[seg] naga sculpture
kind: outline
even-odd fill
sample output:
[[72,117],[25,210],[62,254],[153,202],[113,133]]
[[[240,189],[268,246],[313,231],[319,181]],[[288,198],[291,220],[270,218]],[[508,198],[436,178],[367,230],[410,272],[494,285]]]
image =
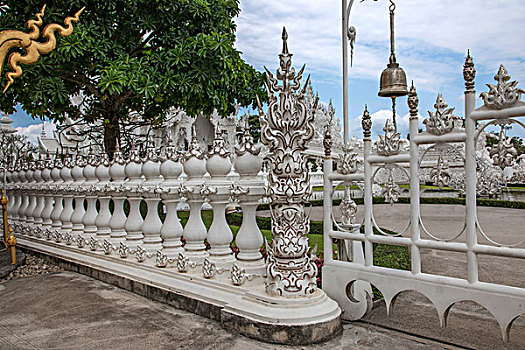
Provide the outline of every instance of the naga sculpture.
[[77,23],[80,15],[85,7],[76,12],[74,17],[67,17],[64,22],[65,27],[54,23],[46,26],[43,31],[42,37],[46,39],[43,43],[36,40],[40,37],[40,27],[43,23],[42,19],[46,5],[44,5],[41,11],[35,15],[37,20],[28,20],[27,25],[29,32],[27,33],[15,30],[5,30],[0,32],[0,74],[1,76],[3,66],[9,51],[15,48],[23,48],[26,53],[14,52],[8,57],[8,62],[13,71],[6,73],[7,83],[3,91],[3,94],[14,81],[15,78],[21,76],[22,70],[19,64],[24,64],[28,65],[36,62],[39,58],[41,54],[47,54],[54,50],[56,43],[55,31],[62,37],[69,36],[73,30],[72,22]]

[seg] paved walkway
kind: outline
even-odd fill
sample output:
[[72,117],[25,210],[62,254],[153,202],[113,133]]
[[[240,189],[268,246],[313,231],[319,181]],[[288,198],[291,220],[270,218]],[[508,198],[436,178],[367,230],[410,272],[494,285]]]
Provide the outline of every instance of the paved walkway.
[[189,349],[238,350],[287,349],[328,349],[332,350],[367,349],[430,349],[453,348],[439,343],[376,327],[359,324],[344,324],[344,334],[329,342],[310,346],[293,347],[262,343],[242,336],[232,334],[222,329],[218,323],[194,314],[179,310],[167,305],[155,302],[118,288],[73,272],[62,272],[0,282],[0,349]]

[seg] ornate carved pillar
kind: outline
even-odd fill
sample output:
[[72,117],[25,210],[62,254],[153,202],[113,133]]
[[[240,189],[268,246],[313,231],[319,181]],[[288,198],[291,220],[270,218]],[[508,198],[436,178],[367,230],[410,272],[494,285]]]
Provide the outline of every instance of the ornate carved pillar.
[[[297,74],[291,64],[292,54],[288,53],[286,29],[283,29],[283,51],[279,54],[280,64],[275,78],[266,67],[266,85],[269,99],[267,115],[265,115],[259,102],[262,142],[269,147],[270,168],[268,193],[271,201],[272,228],[273,240],[268,252],[269,256],[267,269],[266,292],[271,295],[295,297],[314,294],[317,288],[316,283],[317,267],[308,254],[309,216],[305,213],[304,204],[308,202],[311,194],[310,179],[306,158],[302,153],[314,135],[314,114],[309,112],[305,102],[305,96],[309,78],[301,90],[300,82],[305,65]],[[312,110],[316,111],[317,99]]]

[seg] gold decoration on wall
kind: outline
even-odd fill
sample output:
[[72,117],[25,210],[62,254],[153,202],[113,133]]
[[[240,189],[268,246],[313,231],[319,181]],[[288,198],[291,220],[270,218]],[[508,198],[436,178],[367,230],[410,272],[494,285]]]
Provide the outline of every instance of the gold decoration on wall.
[[46,39],[44,42],[36,42],[40,35],[40,27],[43,23],[42,19],[46,5],[44,5],[41,11],[35,15],[37,20],[28,20],[27,25],[29,32],[27,33],[15,30],[5,30],[0,32],[0,76],[7,54],[14,48],[23,48],[26,53],[14,52],[8,57],[8,62],[13,71],[6,73],[7,83],[3,91],[3,94],[17,77],[21,76],[22,70],[19,64],[24,64],[28,65],[36,62],[39,58],[41,54],[47,54],[54,50],[56,45],[55,31],[62,37],[69,36],[73,30],[72,22],[77,23],[80,15],[85,8],[80,9],[73,17],[67,17],[64,21],[65,27],[54,23],[46,26],[43,31],[42,37]]

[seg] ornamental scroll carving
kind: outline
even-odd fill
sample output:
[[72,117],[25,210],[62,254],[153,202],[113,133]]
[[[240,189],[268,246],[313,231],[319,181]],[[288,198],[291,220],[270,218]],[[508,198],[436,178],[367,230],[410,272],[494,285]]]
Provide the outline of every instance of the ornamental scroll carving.
[[[269,186],[268,194],[271,201],[272,225],[273,241],[268,250],[267,278],[265,284],[267,293],[276,296],[297,297],[314,293],[316,289],[316,280],[317,268],[313,260],[308,254],[308,239],[306,235],[309,231],[309,216],[305,213],[304,206],[311,194],[309,173],[306,158],[301,152],[306,149],[308,143],[314,136],[314,116],[307,107],[305,98],[309,77],[301,90],[300,82],[305,66],[301,68],[297,74],[291,64],[292,55],[288,52],[286,31],[283,27],[283,50],[279,55],[280,63],[275,76],[266,68],[266,85],[269,99],[267,115],[265,115],[259,102],[259,110],[262,142],[269,147],[270,171],[268,176]],[[317,98],[312,111],[316,110]]]
[[480,96],[483,99],[485,106],[491,109],[502,109],[510,107],[516,104],[521,98],[521,94],[525,92],[525,90],[516,87],[518,83],[517,81],[508,82],[511,78],[504,65],[500,65],[498,72],[494,77],[494,79],[497,83],[496,85],[490,84],[485,84],[489,87],[489,91],[481,93]]
[[459,116],[453,115],[454,108],[448,108],[448,105],[443,98],[442,94],[438,94],[435,105],[436,112],[428,111],[430,117],[422,121],[424,125],[425,124],[427,132],[436,135],[442,135],[451,132],[454,128],[454,124],[455,120],[459,120]]

